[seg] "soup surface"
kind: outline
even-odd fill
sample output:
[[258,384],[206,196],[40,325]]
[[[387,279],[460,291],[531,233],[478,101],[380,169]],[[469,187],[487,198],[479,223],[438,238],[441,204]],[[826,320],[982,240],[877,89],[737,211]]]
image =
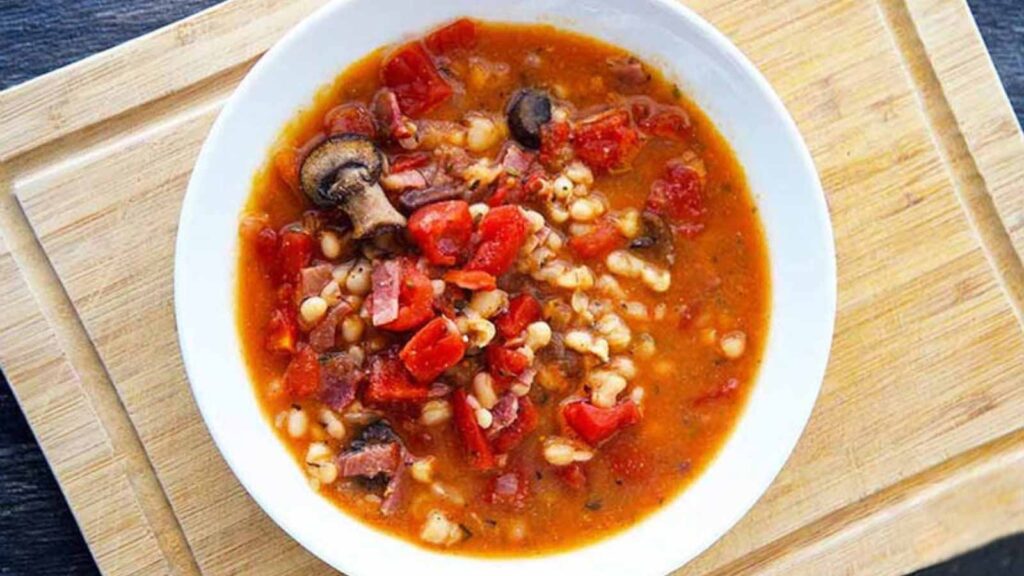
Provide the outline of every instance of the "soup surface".
[[617,47],[542,25],[508,25],[459,20],[414,41],[377,51],[347,69],[286,127],[255,183],[241,223],[236,312],[248,367],[263,409],[313,488],[347,512],[380,529],[426,546],[480,555],[532,554],[576,547],[628,527],[678,494],[707,465],[732,429],[755,379],[767,330],[770,301],[766,249],[755,206],[734,155],[707,118],[658,72]]

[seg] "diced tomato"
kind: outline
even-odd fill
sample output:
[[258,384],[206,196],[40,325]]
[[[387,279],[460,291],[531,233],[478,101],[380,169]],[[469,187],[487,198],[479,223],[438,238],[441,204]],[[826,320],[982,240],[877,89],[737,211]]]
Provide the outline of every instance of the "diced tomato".
[[484,497],[484,501],[490,504],[509,506],[515,509],[521,509],[525,507],[527,498],[529,494],[529,482],[527,476],[517,469],[516,471],[506,472],[494,477],[489,482]]
[[396,319],[378,327],[392,331],[406,331],[420,326],[434,316],[432,308],[433,298],[433,290],[429,278],[412,263],[407,261],[402,263],[400,285],[398,315]]
[[691,235],[698,233],[703,229],[703,217],[705,210],[701,177],[696,170],[679,161],[673,161],[667,165],[661,177],[653,182],[646,203],[647,209],[668,219],[675,230]]
[[394,156],[389,162],[390,168],[390,173],[399,173],[407,170],[416,169],[425,166],[430,163],[432,159],[432,154],[425,152],[412,152],[414,153],[399,154]]
[[523,373],[526,369],[530,367],[530,359],[520,352],[497,344],[492,344],[486,348],[485,357],[488,365],[491,371],[501,375],[510,376],[515,376]]
[[303,231],[289,230],[281,234],[277,257],[278,269],[281,278],[289,280],[296,278],[302,268],[309,264],[313,251],[313,241],[310,235]]
[[492,445],[495,453],[507,453],[519,445],[527,435],[536,429],[539,423],[539,413],[528,396],[524,396],[519,399],[519,407],[516,419],[493,439]]
[[408,222],[409,234],[425,256],[433,265],[450,266],[455,264],[459,256],[465,252],[473,231],[473,222],[468,203],[461,200],[452,200],[427,205],[413,213]]
[[529,229],[527,220],[516,206],[502,206],[491,210],[482,219],[479,226],[480,242],[465,269],[485,271],[496,277],[500,276],[513,264],[526,237]]
[[491,195],[486,200],[487,205],[492,208],[508,204],[518,204],[523,201],[524,191],[518,178],[505,178],[499,185]]
[[573,143],[576,156],[596,172],[606,172],[628,168],[640,149],[641,143],[639,134],[633,125],[629,111],[622,107],[585,120],[576,126]]
[[296,350],[298,327],[293,315],[284,310],[276,309],[272,312],[266,328],[265,337],[265,348],[269,351],[276,354],[293,354]]
[[429,34],[424,41],[427,48],[437,56],[454,50],[471,48],[476,44],[477,38],[476,22],[467,18],[461,18]]
[[426,324],[406,343],[400,353],[400,358],[410,373],[420,382],[431,382],[449,368],[461,361],[466,349],[466,344],[454,322],[448,318],[438,317]]
[[477,423],[473,408],[468,403],[466,392],[460,388],[455,391],[452,398],[453,418],[456,429],[469,456],[470,465],[475,469],[482,470],[488,470],[495,467],[495,461],[493,453],[482,430]]
[[390,353],[376,355],[371,359],[369,383],[365,392],[365,399],[372,403],[421,402],[428,398],[429,387],[415,383],[397,356]]
[[529,324],[538,321],[541,317],[541,307],[538,301],[528,294],[521,294],[509,300],[508,309],[496,318],[495,325],[499,333],[506,339],[514,338],[521,334]]
[[309,396],[317,391],[320,385],[320,366],[316,352],[307,345],[294,356],[286,369],[283,379],[285,388],[293,399],[301,399]]
[[487,291],[496,289],[496,278],[492,275],[486,272],[480,271],[450,270],[444,274],[443,280],[466,290],[482,290]]
[[255,238],[255,245],[256,253],[262,265],[268,268],[272,266],[274,260],[278,250],[278,234],[271,228],[265,225],[257,234]]
[[602,259],[609,253],[619,248],[625,244],[625,239],[613,223],[604,219],[596,225],[591,231],[581,235],[571,237],[568,243],[571,250],[579,257],[585,259]]
[[274,164],[277,174],[286,185],[293,191],[298,191],[300,188],[300,163],[298,151],[290,147],[279,149],[274,158]]
[[555,473],[558,478],[569,487],[575,490],[581,490],[586,486],[587,478],[579,462],[574,462],[566,466],[556,468]]
[[631,401],[627,401],[610,408],[600,408],[593,405],[588,401],[579,401],[566,404],[562,409],[562,413],[567,423],[583,440],[592,445],[596,445],[609,438],[619,430],[634,424],[640,421],[641,415],[636,405]]
[[415,117],[431,110],[449,98],[453,92],[451,87],[438,71],[430,56],[420,42],[412,42],[401,47],[384,62],[382,69],[382,79],[384,84],[394,92],[402,112],[408,116]]
[[550,122],[541,126],[540,138],[541,142],[540,152],[538,158],[543,165],[549,168],[560,168],[571,160],[573,155],[573,150],[570,144],[572,133],[570,125],[566,122]]
[[324,127],[330,135],[347,134],[356,134],[371,138],[376,137],[376,128],[373,116],[365,104],[356,102],[339,105],[333,108],[324,115]]

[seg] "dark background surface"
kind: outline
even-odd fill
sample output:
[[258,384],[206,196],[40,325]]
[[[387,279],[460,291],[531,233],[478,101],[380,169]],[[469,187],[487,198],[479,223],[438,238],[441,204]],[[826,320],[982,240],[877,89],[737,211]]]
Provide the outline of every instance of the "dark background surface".
[[[61,574],[97,574],[97,569],[58,487],[5,379],[0,378],[0,574],[56,575]],[[36,2],[22,0],[0,0],[0,89],[12,86],[123,42],[218,3],[212,0],[55,0]],[[1024,0],[970,0],[970,5],[1020,122],[1024,116]],[[920,571],[915,576],[1024,575],[1024,535],[1015,535],[949,561]]]

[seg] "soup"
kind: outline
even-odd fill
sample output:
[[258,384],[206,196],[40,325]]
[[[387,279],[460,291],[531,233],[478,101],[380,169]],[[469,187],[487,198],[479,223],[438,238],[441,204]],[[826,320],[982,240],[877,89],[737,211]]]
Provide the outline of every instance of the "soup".
[[770,300],[766,248],[755,204],[730,147],[703,113],[655,69],[619,48],[544,25],[505,25],[462,19],[399,46],[378,50],[350,67],[289,123],[256,179],[241,222],[236,313],[246,360],[261,407],[315,491],[369,525],[424,546],[477,555],[531,555],[584,545],[630,526],[680,493],[707,465],[730,433],[754,384],[767,331]]

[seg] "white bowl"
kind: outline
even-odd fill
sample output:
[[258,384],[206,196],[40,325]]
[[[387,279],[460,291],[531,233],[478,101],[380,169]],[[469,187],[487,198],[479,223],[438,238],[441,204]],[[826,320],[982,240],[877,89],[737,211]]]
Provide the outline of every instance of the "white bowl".
[[[674,0],[433,0],[351,0],[333,2],[302,22],[269,51],[244,79],[215,122],[194,168],[180,218],[175,267],[175,304],[182,355],[196,401],[213,438],[230,467],[255,500],[288,533],[324,561],[351,575],[412,573],[448,575],[663,574],[691,560],[736,523],[768,487],[792,451],[812,410],[827,364],[835,309],[835,264],[832,235],[826,204],[811,158],[791,118],[764,78],[722,34]],[[310,102],[316,90],[372,49],[416,35],[440,23],[464,15],[494,21],[550,23],[622,46],[660,67],[707,113],[734,149],[745,171],[765,228],[769,250],[772,290],[771,324],[759,378],[735,430],[705,473],[678,497],[633,527],[589,546],[549,555],[495,560],[427,550],[373,529],[344,513],[309,488],[301,472],[262,416],[244,365],[235,320],[234,296],[239,217],[254,176],[284,124]]]

